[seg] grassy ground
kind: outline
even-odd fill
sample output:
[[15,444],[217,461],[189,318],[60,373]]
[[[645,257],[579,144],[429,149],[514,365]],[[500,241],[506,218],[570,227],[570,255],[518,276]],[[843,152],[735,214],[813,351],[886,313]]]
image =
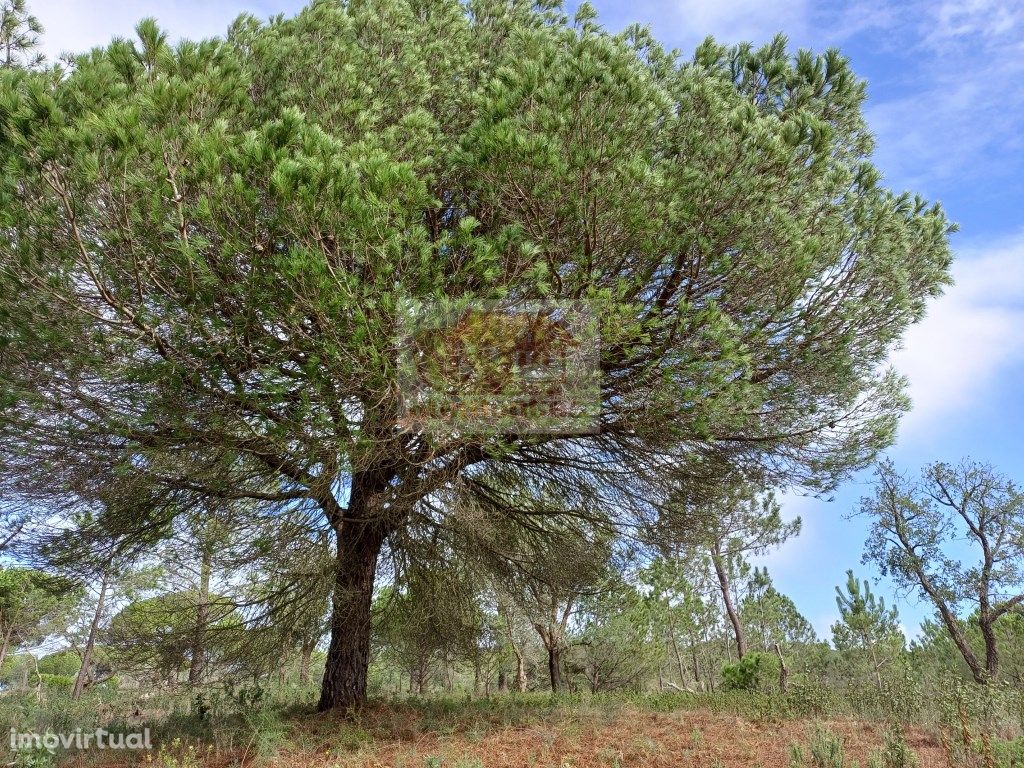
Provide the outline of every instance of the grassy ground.
[[[767,711],[763,702],[744,698],[698,700],[692,697],[591,698],[552,700],[549,696],[531,695],[478,700],[446,699],[372,704],[353,719],[314,714],[308,706],[295,706],[283,711],[266,707],[219,722],[199,724],[182,719],[156,727],[154,752],[87,753],[66,755],[61,764],[91,768],[138,765],[160,768],[225,768],[238,765],[393,768],[587,768],[594,766],[653,768],[792,768],[792,745],[803,745],[808,755],[807,768],[819,768],[807,749],[815,730],[826,730],[843,748],[845,762],[821,764],[821,768],[867,768],[878,763],[885,738],[885,725],[840,717],[822,721]],[[949,763],[938,735],[919,729],[907,729],[907,742],[922,768],[943,768]]]

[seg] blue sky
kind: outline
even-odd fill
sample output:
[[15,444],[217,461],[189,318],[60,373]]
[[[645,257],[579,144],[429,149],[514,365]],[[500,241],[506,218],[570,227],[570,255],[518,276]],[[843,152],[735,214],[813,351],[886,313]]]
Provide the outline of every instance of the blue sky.
[[[956,285],[932,307],[926,321],[913,329],[893,363],[910,378],[915,408],[902,425],[899,441],[889,454],[901,467],[915,469],[932,460],[983,459],[1024,482],[1024,453],[1018,449],[1024,429],[1024,400],[1019,382],[1024,374],[1024,113],[1024,2],[915,0],[898,5],[876,1],[816,2],[809,0],[639,0],[595,0],[602,22],[613,31],[635,21],[650,25],[660,41],[688,52],[709,33],[723,42],[764,41],[782,30],[796,47],[839,47],[869,84],[867,117],[878,139],[876,161],[892,188],[912,190],[941,201],[962,230],[954,238]],[[821,634],[837,615],[832,591],[849,567],[872,576],[859,562],[866,533],[864,520],[847,518],[870,488],[869,474],[843,486],[831,502],[786,495],[784,510],[804,518],[804,534],[766,559],[780,589],[792,596]],[[137,19],[152,14],[174,36],[201,37],[221,33],[239,12],[249,11],[260,17],[295,11],[302,3],[291,0],[229,0],[215,3],[198,0],[28,0],[48,31],[44,38],[47,54],[81,50],[130,33]],[[930,609],[913,599],[899,599],[902,621],[911,633]],[[892,600],[891,588],[883,582],[875,590]]]

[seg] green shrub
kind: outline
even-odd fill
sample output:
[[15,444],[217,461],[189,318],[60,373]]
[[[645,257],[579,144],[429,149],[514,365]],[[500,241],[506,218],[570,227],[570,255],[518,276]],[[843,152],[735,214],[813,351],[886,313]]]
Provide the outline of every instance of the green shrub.
[[895,725],[890,725],[886,732],[884,746],[880,756],[880,762],[881,768],[918,768],[917,758],[906,743],[902,729]]
[[39,674],[66,676],[73,678],[77,675],[81,666],[81,661],[77,653],[69,650],[64,650],[47,655],[39,659],[38,664]]
[[722,669],[725,690],[734,691],[762,691],[771,690],[778,680],[779,672],[779,663],[776,657],[766,653],[754,652],[746,654],[739,662],[725,664]]
[[817,724],[811,734],[809,745],[807,751],[801,745],[791,745],[791,757],[790,768],[856,768],[855,764],[847,762],[843,744],[840,737],[830,732]]
[[14,768],[53,768],[56,764],[56,756],[43,746],[35,746],[29,748],[19,749],[14,754],[14,760],[10,765]]
[[73,676],[60,674],[49,674],[41,672],[38,677],[41,683],[47,688],[59,690],[69,690],[73,687],[75,679]]

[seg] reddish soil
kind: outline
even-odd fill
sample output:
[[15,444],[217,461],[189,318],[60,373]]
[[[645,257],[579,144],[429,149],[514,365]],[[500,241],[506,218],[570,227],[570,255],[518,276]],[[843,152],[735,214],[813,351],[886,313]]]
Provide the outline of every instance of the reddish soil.
[[[64,765],[86,768],[126,768],[127,764],[151,768],[230,768],[238,765],[271,768],[539,768],[791,768],[790,745],[803,744],[805,752],[814,726],[810,721],[751,721],[733,715],[694,711],[655,712],[627,707],[611,711],[562,712],[554,718],[513,725],[481,721],[425,730],[418,713],[395,708],[381,708],[355,724],[330,716],[308,716],[292,721],[292,730],[274,758],[258,758],[248,749],[178,748],[155,754],[93,754],[72,756]],[[884,725],[845,719],[821,723],[829,732],[842,738],[849,768],[866,768],[868,757],[882,746]],[[922,768],[952,768],[937,738],[913,728],[905,735]]]
[[[332,749],[318,760],[315,755],[280,755],[278,765],[311,765],[377,768],[416,768],[440,766],[446,768],[586,768],[604,766],[611,768],[790,768],[790,744],[799,743],[806,746],[812,726],[808,722],[755,723],[730,715],[695,712],[657,713],[627,710],[612,714],[584,719],[497,728],[481,734],[459,733],[448,736],[408,733],[405,739],[378,741],[343,755]],[[835,721],[822,724],[831,732],[842,737],[847,758],[863,768],[870,754],[882,746],[882,726],[854,721]],[[915,730],[908,733],[908,742],[919,758],[921,768],[947,768],[946,758],[938,740]]]

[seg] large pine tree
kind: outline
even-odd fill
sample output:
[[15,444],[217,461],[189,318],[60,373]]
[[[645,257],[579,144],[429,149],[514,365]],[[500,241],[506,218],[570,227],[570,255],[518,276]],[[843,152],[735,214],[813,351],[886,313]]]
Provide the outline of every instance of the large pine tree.
[[[307,514],[310,527],[328,526],[338,545],[331,639],[320,707],[356,706],[365,698],[372,590],[380,552],[410,546],[420,531],[449,525],[452,503],[509,521],[526,518],[502,488],[561,487],[559,512],[650,524],[664,477],[691,478],[694,490],[726,471],[825,488],[890,441],[904,400],[898,378],[881,369],[889,352],[947,279],[949,226],[939,208],[883,189],[869,159],[872,141],[860,114],[865,88],[838,53],[788,55],[782,38],[759,50],[703,44],[691,61],[667,53],[641,29],[608,35],[585,6],[574,19],[523,0],[322,0],[290,19],[238,19],[224,39],[170,44],[153,20],[140,23],[136,42],[120,40],[80,56],[68,71],[0,71],[0,459],[6,491],[28,501],[94,494],[114,476],[151,489],[129,521],[151,530],[161,516],[211,497]],[[410,300],[456,313],[468,306],[581,304],[598,323],[600,387],[592,429],[415,429],[403,421],[402,309]]]

